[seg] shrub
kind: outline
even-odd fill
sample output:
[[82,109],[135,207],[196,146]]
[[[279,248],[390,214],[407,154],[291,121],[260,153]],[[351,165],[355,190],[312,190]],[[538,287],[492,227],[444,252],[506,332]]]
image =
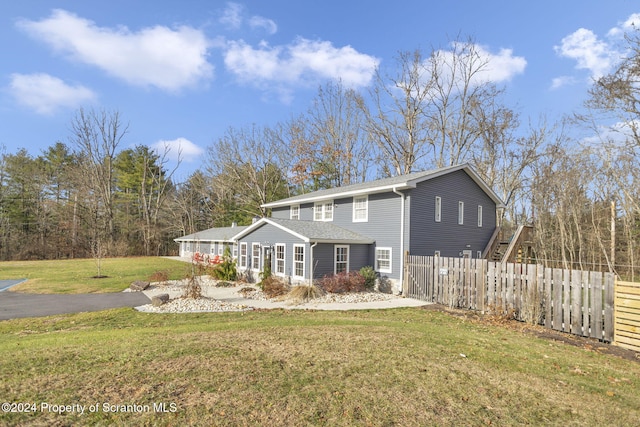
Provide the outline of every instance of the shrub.
[[202,290],[199,276],[190,276],[187,280],[187,284],[184,290],[182,297],[192,299],[198,299],[202,297]]
[[364,285],[365,289],[370,291],[374,289],[376,284],[377,274],[373,267],[369,266],[364,266],[359,271],[360,275],[364,277]]
[[269,298],[273,298],[287,294],[289,290],[289,286],[277,277],[272,276],[262,280],[261,285],[262,290],[265,295]]
[[235,281],[237,278],[237,273],[236,262],[232,259],[230,247],[226,246],[224,250],[223,257],[223,261],[212,269],[210,274],[214,279],[226,281]]
[[287,295],[287,299],[288,299],[296,303],[300,303],[308,301],[323,296],[324,292],[320,287],[313,285],[299,285],[292,288],[290,292]]
[[319,281],[319,286],[325,291],[331,293],[362,292],[365,291],[365,278],[358,272],[343,272],[338,274],[326,275]]
[[169,278],[169,274],[168,271],[164,270],[162,271],[156,271],[149,276],[149,281],[152,282],[158,282],[163,283],[167,282]]

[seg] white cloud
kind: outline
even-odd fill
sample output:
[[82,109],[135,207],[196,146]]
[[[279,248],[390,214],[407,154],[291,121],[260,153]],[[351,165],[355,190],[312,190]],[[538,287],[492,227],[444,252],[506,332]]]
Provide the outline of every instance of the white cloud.
[[[478,67],[472,78],[471,84],[478,84],[483,82],[502,83],[510,81],[515,75],[524,73],[527,63],[524,57],[518,56],[514,56],[512,49],[502,49],[496,54],[492,53],[484,46],[477,44],[468,45],[461,43],[454,42],[451,50],[442,50],[437,52],[438,57],[443,59],[449,69],[455,69],[455,65],[458,61],[453,56],[470,54],[476,57],[475,63]],[[427,60],[427,68],[429,65],[429,60]]]
[[552,79],[551,89],[553,90],[561,88],[561,87],[574,84],[577,80],[572,76],[561,76]]
[[223,12],[221,18],[220,16],[219,22],[233,29],[238,29],[241,27],[243,19],[242,16],[243,10],[243,6],[237,3],[229,2]]
[[21,20],[17,26],[33,37],[51,46],[54,50],[63,54],[75,61],[92,65],[132,85],[156,87],[168,91],[177,91],[187,86],[192,86],[200,81],[210,79],[213,75],[213,66],[207,62],[208,41],[201,31],[185,26],[172,29],[162,26],[148,27],[134,33],[125,27],[112,28],[100,27],[93,22],[63,10],[54,10],[49,18],[38,21]]
[[613,49],[611,45],[604,41],[599,39],[591,30],[581,28],[573,33],[563,38],[560,45],[553,47],[560,56],[572,59],[576,61],[576,68],[589,70],[592,77],[598,78],[606,74],[611,68],[614,63],[614,58],[618,58],[618,53]]
[[204,150],[200,147],[189,140],[180,136],[179,138],[171,140],[160,140],[150,146],[160,155],[164,154],[173,161],[182,160],[189,162],[194,161],[204,154]]
[[81,85],[71,85],[67,84],[61,79],[45,74],[12,74],[9,90],[18,103],[34,110],[38,113],[44,115],[50,115],[60,108],[76,108],[85,103],[93,102],[96,98],[95,93],[89,89]]
[[247,22],[250,28],[254,30],[258,29],[266,31],[270,35],[275,34],[278,29],[277,24],[271,19],[256,15],[246,18],[245,9],[243,5],[233,2],[228,2],[218,21],[229,29],[238,30],[242,28],[244,23]]
[[327,41],[314,41],[300,38],[288,45],[271,47],[263,41],[256,49],[242,40],[229,42],[224,58],[226,67],[242,81],[263,88],[269,88],[274,89],[272,85],[277,85],[277,89],[285,91],[289,88],[296,86],[306,86],[314,84],[321,80],[330,79],[341,80],[346,87],[361,87],[366,86],[371,82],[376,68],[379,63],[379,59],[359,52],[350,46],[337,48]]
[[618,26],[610,29],[607,35],[612,38],[619,38],[629,31],[640,30],[640,13],[635,13],[630,15],[627,19]]
[[588,70],[590,78],[597,79],[609,73],[628,54],[623,46],[625,33],[640,30],[640,13],[633,13],[625,20],[609,30],[604,38],[601,38],[591,30],[583,28],[577,30],[563,38],[560,44],[553,47],[557,54],[562,57],[571,59],[576,62],[575,69]]
[[276,33],[278,29],[277,25],[273,20],[259,16],[254,16],[249,19],[249,24],[251,28],[256,29],[260,29],[260,28],[264,29],[267,33],[271,35]]

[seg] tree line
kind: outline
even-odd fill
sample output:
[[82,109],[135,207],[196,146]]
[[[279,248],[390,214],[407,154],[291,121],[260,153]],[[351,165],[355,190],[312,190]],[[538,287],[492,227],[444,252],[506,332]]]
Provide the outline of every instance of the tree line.
[[[470,163],[507,204],[498,219],[506,229],[521,224],[534,225],[536,261],[555,266],[612,270],[631,277],[640,257],[638,148],[640,144],[637,78],[640,74],[640,41],[636,34],[626,37],[630,54],[612,73],[593,82],[583,110],[550,122],[545,118],[521,118],[516,106],[506,104],[506,89],[485,78],[489,64],[471,39],[454,41],[452,53],[445,55],[441,50],[400,52],[391,68],[377,70],[373,85],[360,92],[331,81],[320,87],[308,110],[273,125],[230,128],[208,147],[205,165],[182,182],[173,181],[174,169],[168,170],[168,151],[160,152],[143,145],[123,150],[129,126],[117,111],[79,110],[71,120],[69,143],[56,142],[36,157],[24,150],[0,156],[0,259],[50,259],[99,256],[160,255],[176,253],[173,238],[215,226],[250,223],[253,217],[269,215],[260,205],[295,194],[466,162]],[[587,139],[573,136],[580,133],[590,135]]]

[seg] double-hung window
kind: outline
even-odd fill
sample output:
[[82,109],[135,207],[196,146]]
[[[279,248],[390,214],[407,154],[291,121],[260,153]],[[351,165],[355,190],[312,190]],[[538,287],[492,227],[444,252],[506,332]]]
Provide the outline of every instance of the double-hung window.
[[305,272],[305,249],[304,245],[293,245],[293,277],[304,278]]
[[239,261],[239,265],[242,269],[247,267],[247,243],[245,242],[241,242],[239,248],[239,254],[240,252]]
[[368,221],[368,196],[357,196],[353,198],[353,222],[364,222]]
[[300,218],[300,206],[298,205],[292,205],[290,208],[290,219],[295,220],[299,220]]
[[392,258],[391,256],[392,252],[391,248],[384,247],[380,247],[375,249],[376,265],[376,271],[383,273],[392,273]]
[[349,246],[343,245],[336,245],[334,248],[335,252],[335,256],[334,271],[336,275],[340,273],[349,271]]
[[285,244],[275,244],[275,273],[278,275],[285,275]]
[[327,201],[325,202],[314,203],[314,221],[333,221],[333,201]]
[[252,261],[251,268],[255,270],[259,270],[260,268],[260,243],[252,243]]

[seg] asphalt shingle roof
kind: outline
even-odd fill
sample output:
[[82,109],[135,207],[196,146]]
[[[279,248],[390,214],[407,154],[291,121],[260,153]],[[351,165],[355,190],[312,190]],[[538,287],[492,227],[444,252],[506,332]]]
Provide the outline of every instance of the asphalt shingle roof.
[[[270,224],[296,235],[306,241],[313,242],[357,243],[366,244],[373,243],[374,240],[367,236],[362,235],[353,231],[340,227],[328,222],[310,221],[270,218],[264,218],[251,227],[258,228],[267,224]],[[250,234],[252,230],[244,230],[241,235]]]
[[502,201],[482,180],[472,167],[467,164],[457,165],[402,175],[339,187],[321,190],[291,197],[264,204],[263,207],[271,207],[284,206],[306,201],[328,199],[340,195],[345,195],[364,194],[379,191],[390,191],[395,187],[402,189],[402,187],[407,188],[414,185],[418,182],[459,170],[465,170],[483,189],[498,205],[502,205]]
[[180,241],[207,241],[230,242],[232,237],[247,228],[249,226],[236,226],[234,227],[226,227],[212,228],[181,237],[173,240]]

